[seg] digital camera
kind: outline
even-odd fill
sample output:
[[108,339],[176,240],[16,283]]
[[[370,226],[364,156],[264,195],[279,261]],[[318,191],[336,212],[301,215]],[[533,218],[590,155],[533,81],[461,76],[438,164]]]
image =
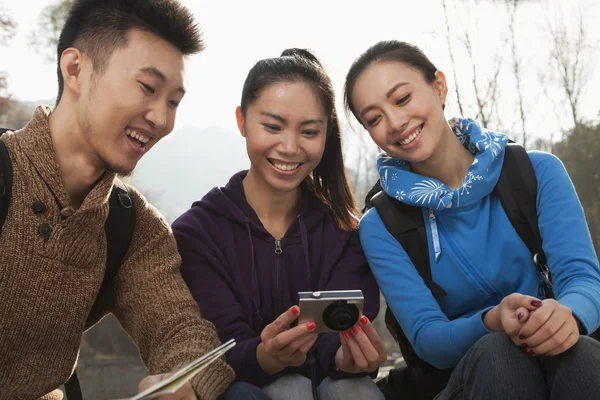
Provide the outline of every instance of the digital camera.
[[311,321],[315,322],[316,326],[315,332],[319,333],[330,332],[338,332],[350,330],[355,325],[362,314],[364,300],[362,290],[343,290],[339,291],[298,292],[300,313],[297,323],[302,323]]

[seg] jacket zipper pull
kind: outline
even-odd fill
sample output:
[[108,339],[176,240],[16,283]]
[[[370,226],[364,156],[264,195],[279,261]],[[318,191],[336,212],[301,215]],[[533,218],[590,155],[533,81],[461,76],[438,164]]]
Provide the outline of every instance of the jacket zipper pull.
[[437,224],[436,219],[434,212],[434,211],[431,207],[429,210],[429,221],[431,229],[432,235],[433,244],[436,262],[438,260],[440,255],[441,255],[441,248],[439,240],[439,236]]
[[277,239],[275,239],[275,254],[282,254],[281,240]]

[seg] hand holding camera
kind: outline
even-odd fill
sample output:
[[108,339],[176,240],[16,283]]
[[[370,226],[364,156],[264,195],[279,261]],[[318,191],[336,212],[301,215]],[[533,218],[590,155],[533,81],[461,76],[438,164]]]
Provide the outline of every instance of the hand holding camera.
[[370,321],[366,316],[362,316],[359,323],[353,326],[351,332],[345,331],[340,333],[341,346],[338,350],[335,357],[335,362],[337,369],[343,372],[356,374],[365,372],[370,373],[376,370],[376,368],[386,360],[387,356],[385,347]]
[[301,323],[291,328],[292,323],[298,318],[300,311],[299,306],[294,306],[282,314],[274,321],[265,327],[261,333],[261,342],[257,348],[256,353],[258,362],[263,370],[269,374],[274,374],[288,366],[300,366],[305,362],[307,353],[313,345],[317,338],[316,329],[316,324],[313,322]]

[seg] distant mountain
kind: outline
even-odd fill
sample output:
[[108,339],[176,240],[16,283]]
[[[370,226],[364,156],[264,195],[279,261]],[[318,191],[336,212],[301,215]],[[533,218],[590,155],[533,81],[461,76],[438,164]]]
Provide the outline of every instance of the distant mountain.
[[220,127],[213,127],[202,129],[186,126],[173,133],[159,143],[147,154],[143,157],[130,181],[132,185],[142,192],[154,206],[160,210],[170,223],[189,208],[194,201],[198,200],[215,185],[227,183],[231,175],[240,170],[248,168],[250,164],[245,147],[245,141],[239,133]]

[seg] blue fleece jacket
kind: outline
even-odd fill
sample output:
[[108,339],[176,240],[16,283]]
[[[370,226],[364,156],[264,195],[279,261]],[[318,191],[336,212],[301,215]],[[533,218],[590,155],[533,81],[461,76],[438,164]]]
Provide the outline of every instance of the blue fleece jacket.
[[[483,324],[482,314],[499,303],[506,296],[515,292],[544,298],[542,278],[533,264],[530,253],[510,223],[497,197],[492,194],[502,167],[507,136],[484,129],[475,121],[468,119],[454,119],[450,124],[460,141],[476,156],[461,187],[453,191],[437,180],[413,173],[408,162],[384,156],[378,158],[378,167],[382,186],[386,193],[405,203],[422,207],[429,244],[429,254],[433,280],[447,292],[447,296],[436,300],[423,282],[403,248],[388,232],[376,210],[371,208],[362,218],[359,231],[362,245],[372,270],[389,305],[418,355],[437,368],[454,367],[475,342],[489,332]],[[600,326],[600,270],[582,208],[568,174],[559,159],[549,153],[529,152],[538,182],[537,210],[543,246],[553,278],[555,296],[561,304],[570,308],[589,334]]]
[[[242,183],[246,170],[233,176],[227,185],[213,189],[173,223],[173,230],[182,259],[181,273],[199,306],[203,317],[214,323],[222,342],[235,337],[237,345],[227,353],[227,360],[236,372],[236,379],[262,386],[285,374],[298,373],[310,377],[308,367],[286,368],[276,375],[268,375],[261,368],[256,359],[256,349],[261,341],[260,335],[264,327],[293,305],[298,305],[298,291],[361,289],[365,299],[363,313],[373,321],[379,311],[379,290],[360,245],[358,233],[341,230],[324,204],[312,194],[304,193],[299,214],[278,244],[264,226],[246,199]],[[335,370],[334,356],[340,346],[339,333],[320,334],[312,350],[316,360],[318,382],[327,376],[338,377],[350,376]]]

